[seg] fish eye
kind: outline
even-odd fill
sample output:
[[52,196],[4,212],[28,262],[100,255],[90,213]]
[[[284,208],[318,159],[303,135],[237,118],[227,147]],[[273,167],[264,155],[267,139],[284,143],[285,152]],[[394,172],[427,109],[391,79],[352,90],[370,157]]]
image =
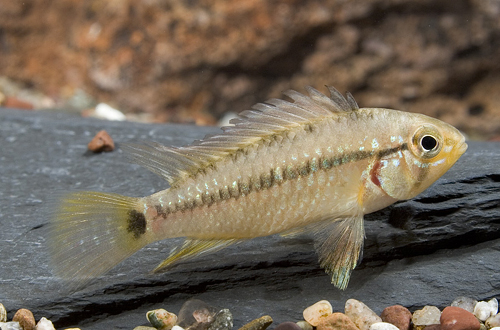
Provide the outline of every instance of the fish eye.
[[413,139],[413,145],[412,149],[414,154],[427,159],[435,157],[441,151],[443,138],[439,132],[435,127],[431,126],[423,126],[418,129],[414,134]]
[[438,146],[438,142],[434,137],[429,135],[426,135],[421,138],[420,143],[421,147],[426,151],[430,151],[437,147]]

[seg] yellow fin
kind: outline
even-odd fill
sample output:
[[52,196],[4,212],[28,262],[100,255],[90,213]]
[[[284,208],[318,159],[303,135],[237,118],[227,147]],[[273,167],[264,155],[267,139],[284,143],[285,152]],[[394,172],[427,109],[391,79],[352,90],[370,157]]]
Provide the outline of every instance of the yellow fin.
[[185,147],[168,147],[157,143],[133,144],[128,144],[121,146],[136,163],[167,179],[171,186],[175,186],[187,178],[196,174],[219,160],[260,141],[265,138],[299,126],[308,124],[316,119],[332,116],[336,113],[358,110],[358,106],[350,93],[345,99],[343,95],[332,87],[328,87],[331,95],[329,98],[312,87],[306,87],[309,96],[290,90],[284,93],[295,102],[290,102],[279,99],[271,99],[263,103],[258,103],[249,110],[241,112],[239,116],[231,121],[233,126],[223,127],[223,134],[207,136],[202,141],[196,141],[193,145]]
[[202,254],[209,253],[217,251],[237,242],[240,241],[236,239],[220,240],[206,240],[186,239],[182,245],[182,246],[175,248],[171,253],[168,258],[159,264],[152,272],[158,272],[166,270],[174,264],[181,261],[185,261],[198,256]]
[[358,214],[353,216],[344,218],[331,222],[320,231],[317,231],[315,237],[315,247],[319,256],[320,265],[324,268],[326,272],[332,276],[332,284],[343,290],[347,287],[351,273],[358,263],[360,259],[364,241],[364,231],[363,214]]
[[136,212],[137,199],[116,194],[83,191],[68,194],[60,198],[48,229],[48,244],[55,273],[64,279],[73,282],[69,284],[73,289],[77,289],[93,278],[106,272],[150,242],[143,237],[146,227],[146,221],[142,213]]

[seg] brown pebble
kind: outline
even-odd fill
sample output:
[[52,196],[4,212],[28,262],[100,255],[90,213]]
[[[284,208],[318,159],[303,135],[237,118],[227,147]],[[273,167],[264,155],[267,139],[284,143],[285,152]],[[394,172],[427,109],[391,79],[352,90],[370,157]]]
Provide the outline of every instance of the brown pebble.
[[103,152],[109,152],[114,150],[115,146],[113,140],[105,130],[100,130],[95,136],[89,143],[88,145],[88,149],[96,153]]
[[449,306],[444,309],[442,313],[440,318],[441,330],[480,330],[480,323],[477,318],[473,314],[466,310],[459,307]]
[[27,110],[31,110],[35,107],[30,103],[19,99],[14,97],[6,97],[3,103],[3,107],[8,108],[22,109]]
[[346,315],[342,313],[333,313],[323,319],[320,324],[319,323],[315,330],[359,330],[352,320]]
[[19,322],[20,326],[25,330],[31,330],[35,329],[36,323],[33,315],[32,312],[26,309],[19,309],[15,314],[12,321],[17,322]]
[[270,316],[266,315],[265,315],[246,324],[238,330],[264,330],[267,328],[272,324],[273,320]]
[[400,305],[393,305],[395,306],[390,306],[384,309],[381,315],[382,322],[386,322],[394,325],[401,330],[409,330],[411,322],[412,314],[408,309]]

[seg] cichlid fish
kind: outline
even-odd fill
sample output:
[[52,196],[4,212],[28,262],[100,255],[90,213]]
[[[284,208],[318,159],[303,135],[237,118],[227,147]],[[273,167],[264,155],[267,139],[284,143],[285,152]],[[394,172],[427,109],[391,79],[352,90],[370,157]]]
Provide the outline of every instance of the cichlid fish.
[[166,179],[171,187],[142,199],[98,192],[77,192],[68,194],[61,199],[51,225],[50,249],[56,272],[64,278],[82,283],[109,270],[141,248],[153,242],[174,237],[185,237],[184,243],[175,249],[154,271],[160,270],[204,252],[217,250],[242,240],[279,233],[284,234],[312,231],[321,266],[331,275],[332,283],[342,289],[346,288],[352,271],[357,264],[364,240],[363,216],[398,201],[412,198],[427,188],[449,169],[467,149],[464,137],[457,129],[441,121],[423,115],[379,108],[359,108],[351,93],[345,98],[335,89],[329,86],[330,98],[311,87],[307,87],[308,97],[292,90],[283,93],[294,101],[275,99],[254,105],[251,110],[245,111],[218,135],[209,136],[186,147],[169,147],[154,143],[128,145],[124,147],[134,161]]

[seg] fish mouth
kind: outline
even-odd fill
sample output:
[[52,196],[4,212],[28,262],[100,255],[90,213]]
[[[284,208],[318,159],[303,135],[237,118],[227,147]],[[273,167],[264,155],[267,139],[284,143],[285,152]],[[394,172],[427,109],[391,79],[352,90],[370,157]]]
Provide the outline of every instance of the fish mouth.
[[461,141],[461,142],[456,148],[456,153],[461,156],[461,155],[465,153],[465,152],[468,148],[467,142],[466,144],[465,141]]
[[456,144],[453,149],[451,155],[454,160],[453,159],[453,163],[454,163],[465,153],[468,148],[468,146],[464,138],[463,140]]

